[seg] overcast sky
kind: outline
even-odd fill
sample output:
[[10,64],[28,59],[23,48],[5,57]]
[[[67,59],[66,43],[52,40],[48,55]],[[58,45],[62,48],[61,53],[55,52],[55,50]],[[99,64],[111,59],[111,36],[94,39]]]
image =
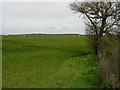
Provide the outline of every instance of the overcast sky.
[[8,34],[25,33],[78,33],[83,34],[84,32],[85,27],[83,21],[83,19],[79,17],[70,10],[69,3],[71,2],[3,2],[2,7],[2,16],[3,22],[2,20],[3,27],[2,34]]

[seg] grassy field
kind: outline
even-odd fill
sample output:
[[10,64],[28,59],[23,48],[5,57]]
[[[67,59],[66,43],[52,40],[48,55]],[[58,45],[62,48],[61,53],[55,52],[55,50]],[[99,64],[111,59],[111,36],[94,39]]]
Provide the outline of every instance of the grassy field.
[[3,88],[12,88],[10,87],[19,88],[23,87],[26,88],[88,88],[99,87],[100,83],[100,80],[98,70],[99,67],[91,50],[90,50],[85,36],[48,36],[30,35],[26,36],[18,35],[14,36],[10,35],[12,36],[3,36],[2,39],[2,59],[2,71],[3,69],[2,76],[2,82]]

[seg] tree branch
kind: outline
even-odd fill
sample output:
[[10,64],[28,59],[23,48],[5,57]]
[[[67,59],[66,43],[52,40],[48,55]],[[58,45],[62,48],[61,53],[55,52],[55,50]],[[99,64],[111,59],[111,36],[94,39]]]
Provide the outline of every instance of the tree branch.
[[104,30],[105,32],[113,26],[116,22],[115,20],[111,25]]
[[94,27],[96,30],[96,26],[89,16],[89,15],[86,14],[88,13],[84,13],[88,19],[89,19],[91,23]]

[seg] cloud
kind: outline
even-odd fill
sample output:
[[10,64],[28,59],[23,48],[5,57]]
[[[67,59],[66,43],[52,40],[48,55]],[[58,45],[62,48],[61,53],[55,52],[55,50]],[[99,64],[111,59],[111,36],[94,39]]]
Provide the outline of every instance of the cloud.
[[47,2],[42,3],[44,2],[35,3],[37,2],[22,2],[18,3],[12,2],[7,2],[3,4],[3,34],[14,33],[28,33],[35,32],[42,33],[40,32],[49,33],[70,33],[74,32],[79,33],[84,33],[84,27],[83,20],[76,15],[72,13],[72,11],[68,7],[69,3],[48,2],[46,3]]

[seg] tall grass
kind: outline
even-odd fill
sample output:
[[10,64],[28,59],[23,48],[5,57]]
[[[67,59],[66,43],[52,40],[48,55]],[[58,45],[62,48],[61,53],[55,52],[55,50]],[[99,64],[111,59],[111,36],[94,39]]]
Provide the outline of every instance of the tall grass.
[[99,87],[100,85],[100,80],[98,70],[99,67],[89,47],[85,36],[47,36],[31,35],[25,36],[19,35],[11,36],[13,35],[9,36],[3,36],[3,47],[2,45],[3,53],[3,74],[3,79],[2,83],[4,88],[9,88],[14,87],[21,88],[19,87],[32,88],[30,87],[37,88],[82,88]]

